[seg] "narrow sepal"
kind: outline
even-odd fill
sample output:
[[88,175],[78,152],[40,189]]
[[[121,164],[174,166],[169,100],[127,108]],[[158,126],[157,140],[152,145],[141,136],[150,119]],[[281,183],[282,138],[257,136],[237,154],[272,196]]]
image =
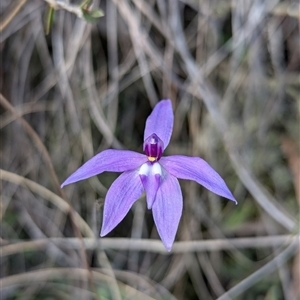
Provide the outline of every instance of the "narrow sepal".
[[106,196],[104,204],[103,219],[102,227],[101,231],[100,236],[104,236],[116,227],[123,219],[131,208],[135,201],[139,199],[144,191],[143,186],[139,177],[138,170],[134,170],[125,172],[118,177],[113,183],[109,189]]
[[99,174],[105,171],[116,172],[122,172],[132,170],[137,168],[147,161],[147,159],[145,155],[133,151],[123,150],[119,150],[109,149],[101,152],[93,157],[84,164],[71,175],[62,183],[61,187],[78,181],[86,179]]
[[237,202],[224,181],[221,177],[207,162],[200,158],[196,157],[190,157],[178,155],[162,157],[160,161],[161,165],[171,174],[176,177],[182,179],[193,180],[202,185],[209,190],[214,193],[221,196],[233,201],[237,204]]
[[159,189],[158,189],[155,200],[152,207],[153,217],[160,237],[164,245],[168,251],[171,251],[172,246],[174,242],[180,219],[182,214],[183,204],[183,200],[180,186],[178,181],[175,177],[170,174],[165,174]]

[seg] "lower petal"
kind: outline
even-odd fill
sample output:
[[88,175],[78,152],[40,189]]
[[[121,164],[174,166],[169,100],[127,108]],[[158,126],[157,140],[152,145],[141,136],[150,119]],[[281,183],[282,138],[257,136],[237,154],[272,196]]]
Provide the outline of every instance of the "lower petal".
[[108,190],[104,204],[103,221],[100,236],[104,236],[112,230],[121,222],[128,212],[135,201],[139,199],[142,194],[144,189],[142,184],[137,170],[124,172],[116,179]]
[[146,192],[147,206],[148,209],[151,209],[153,204],[154,203],[157,191],[160,185],[160,181],[161,179],[160,175],[154,175],[150,176],[140,175],[141,180],[143,184],[144,188]]
[[161,182],[162,170],[160,165],[157,161],[153,164],[149,162],[143,164],[139,170],[139,174],[143,185],[146,192],[147,205],[148,209],[151,209],[153,204],[155,200],[156,195]]
[[166,174],[156,195],[156,198],[152,207],[153,217],[159,234],[166,249],[170,251],[174,242],[180,219],[182,214],[183,204],[183,200],[180,186],[178,181],[175,177],[170,174]]

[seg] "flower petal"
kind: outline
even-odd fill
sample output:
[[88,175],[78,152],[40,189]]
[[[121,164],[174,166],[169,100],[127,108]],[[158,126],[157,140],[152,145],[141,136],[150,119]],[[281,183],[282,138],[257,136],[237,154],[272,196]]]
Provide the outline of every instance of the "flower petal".
[[207,162],[200,158],[196,157],[190,157],[178,155],[163,157],[160,160],[161,165],[171,174],[176,177],[182,179],[193,180],[202,185],[209,190],[221,196],[231,200],[237,204],[237,202],[224,181],[220,176]]
[[99,174],[105,171],[118,172],[122,172],[132,170],[137,168],[147,161],[147,159],[145,155],[133,151],[123,150],[117,150],[109,149],[101,152],[93,157],[78,169],[62,183],[61,187],[81,180],[86,179]]
[[152,112],[147,119],[144,134],[144,141],[151,135],[154,133],[161,139],[164,145],[164,150],[168,146],[171,136],[173,128],[174,117],[173,113],[171,100],[167,99],[168,100],[162,100],[156,104]]
[[174,242],[180,219],[182,214],[183,204],[183,200],[180,186],[178,181],[175,177],[170,174],[166,174],[166,176],[163,180],[160,187],[157,192],[156,197],[152,209],[154,221],[156,225],[159,234],[166,249],[170,251]]
[[153,164],[149,162],[148,162],[144,164],[143,164],[139,170],[139,174],[143,185],[146,192],[147,201],[147,205],[148,209],[151,209],[153,204],[159,187],[161,182],[161,178],[162,172],[160,164],[156,162]]
[[126,215],[135,201],[138,200],[144,191],[143,185],[142,184],[137,170],[124,172],[116,179],[108,190],[104,204],[103,221],[100,236],[104,236],[117,226],[123,219]]

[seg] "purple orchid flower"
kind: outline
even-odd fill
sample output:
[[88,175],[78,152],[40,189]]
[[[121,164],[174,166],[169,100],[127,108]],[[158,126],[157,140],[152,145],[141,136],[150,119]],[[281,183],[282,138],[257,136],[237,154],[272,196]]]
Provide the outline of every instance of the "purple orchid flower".
[[112,184],[107,193],[104,205],[104,211],[102,228],[100,236],[105,236],[121,222],[132,206],[141,196],[146,191],[147,205],[148,209],[152,209],[154,221],[162,241],[167,250],[170,251],[174,241],[183,209],[183,199],[180,186],[177,178],[195,181],[216,194],[229,199],[237,203],[234,197],[219,174],[206,162],[202,158],[177,155],[162,157],[163,152],[168,145],[171,137],[174,119],[171,101],[169,99],[160,101],[154,108],[147,120],[144,135],[144,143],[143,148],[145,155],[133,151],[108,149],[101,152],[88,161],[63,182],[61,187],[99,174],[105,171],[116,172],[123,172]]

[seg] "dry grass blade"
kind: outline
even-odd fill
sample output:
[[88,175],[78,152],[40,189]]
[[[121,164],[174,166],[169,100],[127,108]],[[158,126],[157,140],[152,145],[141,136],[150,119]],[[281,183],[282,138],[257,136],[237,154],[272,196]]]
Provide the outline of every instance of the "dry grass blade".
[[[107,250],[112,249],[122,251],[132,250],[139,251],[147,251],[155,253],[168,254],[182,253],[224,251],[238,248],[239,249],[259,249],[271,247],[283,247],[294,243],[294,242],[299,240],[298,236],[286,235],[288,236],[271,236],[251,238],[222,239],[182,242],[175,242],[172,253],[168,253],[159,240],[137,240],[122,238],[103,238],[99,239],[89,238],[83,238],[84,248],[91,250],[96,249]],[[1,256],[13,255],[19,252],[37,250],[46,247],[49,242],[53,243],[61,247],[76,249],[80,249],[80,240],[76,238],[48,238],[50,239],[14,243],[9,245],[2,246],[1,251]]]
[[[107,1],[43,0],[19,1],[2,0],[1,5],[1,51],[0,140],[2,196],[0,205],[1,223],[1,282],[6,284],[4,298],[28,300],[33,299],[148,299],[200,299],[259,298],[293,300],[299,298],[299,254],[297,248],[299,229],[299,90],[299,5],[288,1],[219,1],[137,0]],[[236,206],[191,181],[180,180],[183,199],[183,211],[174,245],[170,254],[163,246],[144,196],[139,200],[107,237],[98,238],[107,192],[117,175],[107,172],[61,189],[60,183],[94,155],[108,148],[123,149],[142,152],[145,122],[157,100],[171,98],[174,114],[173,135],[164,155],[178,154],[203,158],[220,174],[238,201]],[[45,35],[46,16],[49,30]]]
[[25,4],[27,0],[20,0],[15,6],[8,16],[5,17],[0,24],[0,32],[2,32],[10,23],[16,15],[22,8]]
[[[23,274],[13,275],[0,280],[0,282],[2,289],[9,288],[15,286],[32,284],[30,283],[34,282],[45,282],[60,279],[74,280],[78,280],[85,281],[88,275],[88,271],[86,269],[72,268],[54,268],[52,269],[48,269],[33,271],[29,273]],[[123,288],[121,289],[125,292],[125,296],[132,299],[136,297],[147,300],[154,300],[154,298],[150,297],[127,285],[122,284],[121,281],[117,284]],[[92,271],[93,277],[96,281],[102,283],[108,283],[114,279],[97,271]]]
[[45,159],[46,164],[48,165],[51,176],[54,182],[56,188],[59,193],[63,196],[62,191],[54,169],[48,152],[45,146],[37,134],[27,121],[15,111],[14,107],[12,106],[2,94],[0,94],[0,101],[1,105],[11,112],[16,118],[20,119],[21,122],[25,129],[36,145],[36,146],[42,154]]
[[273,272],[281,265],[285,263],[299,251],[299,235],[295,241],[279,254],[272,260],[264,266],[258,270],[254,272],[248,277],[243,280],[238,284],[225,293],[225,294],[218,298],[220,300],[231,299],[237,297],[246,291],[258,282],[263,278]]
[[[54,193],[42,186],[34,182],[19,175],[0,169],[0,176],[1,180],[5,180],[15,184],[25,186],[49,201],[55,205],[62,211],[67,214],[70,209],[70,205],[63,199]],[[92,231],[88,225],[81,217],[77,212],[74,212],[75,221],[78,225],[84,236],[93,237],[94,235]]]
[[281,224],[289,230],[294,230],[296,227],[296,223],[291,216],[287,215],[278,205],[275,200],[261,185],[246,166],[235,147],[234,148],[235,143],[233,138],[231,136],[228,124],[221,112],[219,104],[221,100],[217,93],[209,82],[205,78],[203,73],[197,67],[187,49],[182,29],[178,21],[178,14],[179,12],[177,2],[177,0],[170,5],[170,9],[172,17],[172,23],[176,46],[186,66],[190,77],[198,87],[199,95],[203,100],[217,127],[222,137],[230,158],[241,180],[253,195],[256,200],[262,207],[262,208]]

